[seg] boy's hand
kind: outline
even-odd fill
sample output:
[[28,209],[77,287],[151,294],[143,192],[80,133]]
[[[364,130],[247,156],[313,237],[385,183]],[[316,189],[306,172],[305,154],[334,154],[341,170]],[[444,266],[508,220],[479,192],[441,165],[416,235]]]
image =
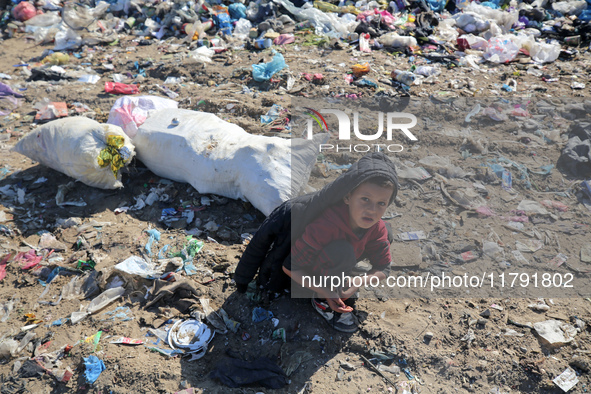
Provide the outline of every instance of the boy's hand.
[[334,312],[343,313],[353,312],[353,308],[346,305],[345,304],[341,298],[327,298],[326,300],[330,307]]

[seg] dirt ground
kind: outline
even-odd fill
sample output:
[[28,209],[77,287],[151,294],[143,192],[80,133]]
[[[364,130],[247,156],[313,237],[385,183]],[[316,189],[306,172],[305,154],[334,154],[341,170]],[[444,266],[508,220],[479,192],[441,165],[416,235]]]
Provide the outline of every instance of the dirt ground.
[[[237,333],[216,334],[203,358],[192,362],[184,357],[168,357],[141,346],[127,346],[108,343],[121,336],[156,342],[147,332],[172,318],[190,318],[189,310],[162,303],[147,308],[144,296],[151,282],[129,278],[126,296],[77,324],[50,325],[89,304],[89,300],[62,300],[57,306],[37,301],[56,300],[72,276],[58,275],[42,298],[41,270],[30,272],[9,261],[0,288],[0,301],[15,301],[7,321],[0,322],[0,337],[23,338],[29,312],[40,320],[32,343],[18,355],[0,361],[0,392],[172,393],[187,388],[214,393],[245,393],[404,392],[404,387],[422,393],[490,393],[563,392],[551,381],[571,366],[580,380],[570,392],[587,392],[589,383],[591,299],[588,294],[589,265],[580,259],[582,246],[589,243],[590,212],[579,185],[591,174],[572,175],[558,164],[572,117],[586,118],[589,89],[571,90],[572,81],[589,83],[591,55],[584,47],[573,58],[538,67],[524,57],[508,65],[480,64],[481,70],[441,65],[442,74],[433,82],[411,87],[410,96],[422,101],[417,143],[405,143],[406,150],[389,156],[410,167],[429,155],[444,157],[467,173],[458,178],[422,164],[434,176],[424,180],[401,179],[401,192],[386,217],[396,234],[423,230],[425,240],[393,242],[393,275],[482,273],[485,266],[496,274],[539,269],[560,275],[573,274],[579,287],[567,299],[561,289],[524,292],[517,288],[481,293],[413,292],[400,297],[384,292],[359,299],[357,306],[362,328],[354,335],[332,331],[307,302],[284,295],[264,306],[280,321],[275,328],[271,321],[252,322],[253,301],[236,292],[231,276],[245,247],[240,234],[254,233],[265,217],[247,202],[216,198],[195,216],[204,246],[193,261],[199,272],[186,278],[196,291],[194,309],[202,310],[197,298],[208,298],[215,309],[221,308],[242,325]],[[256,135],[289,135],[283,124],[261,125],[260,119],[275,103],[288,108],[293,99],[330,97],[352,94],[368,98],[380,96],[374,87],[349,85],[343,77],[355,63],[371,62],[370,78],[378,82],[382,94],[400,96],[405,91],[388,82],[393,69],[409,69],[409,56],[378,51],[367,54],[348,48],[342,50],[305,45],[303,35],[281,50],[290,69],[279,73],[275,82],[258,84],[249,77],[251,64],[272,59],[270,51],[231,50],[215,55],[212,63],[205,66],[190,59],[186,48],[173,39],[144,46],[127,37],[114,46],[84,48],[63,67],[78,74],[99,73],[102,79],[95,85],[75,82],[27,82],[23,64],[34,66],[48,47],[33,46],[19,35],[0,44],[0,71],[13,77],[4,81],[25,95],[20,107],[0,121],[1,130],[11,136],[1,143],[0,168],[7,167],[7,176],[0,181],[0,226],[0,256],[36,248],[45,229],[66,247],[41,262],[45,273],[56,267],[75,267],[78,260],[94,260],[102,289],[117,275],[112,266],[144,250],[151,227],[163,234],[157,248],[169,243],[171,251],[180,251],[195,226],[181,222],[170,228],[160,222],[161,210],[190,202],[199,207],[202,196],[190,186],[161,179],[136,160],[123,172],[123,188],[115,191],[92,188],[78,182],[66,196],[69,201],[86,201],[86,207],[56,205],[57,188],[72,180],[9,149],[33,128],[34,104],[43,99],[67,102],[73,115],[75,102],[90,107],[86,115],[104,123],[117,96],[104,93],[104,84],[115,73],[129,75],[129,82],[140,81],[141,93],[165,96],[159,88],[168,76],[185,77],[182,83],[168,86],[178,94],[179,107],[214,113]],[[275,390],[254,386],[232,389],[208,377],[218,361],[227,354],[249,361],[266,356],[290,372],[288,386]],[[21,379],[18,368],[49,340],[48,353],[75,344],[60,366],[75,372],[66,384],[49,375]],[[525,102],[532,118],[514,118],[492,126],[482,114],[467,135],[464,120],[477,99],[508,103]],[[513,188],[508,191],[485,163],[503,157],[532,169],[551,164],[555,166],[547,176],[529,172],[530,189],[513,166]],[[548,207],[548,215],[532,215],[521,230],[506,226],[521,200],[549,200],[568,205],[568,211]],[[326,152],[313,171],[311,185],[318,188],[334,179],[342,171],[326,163],[349,164],[361,155]],[[530,325],[550,319],[569,324],[577,329],[573,340],[550,347]],[[115,214],[116,208],[133,205],[135,197],[161,185],[171,199],[144,209]],[[92,386],[85,381],[83,358],[93,354],[103,360],[106,368]],[[462,191],[473,190],[476,182],[485,189],[476,193],[495,214],[481,214],[461,200]],[[515,241],[541,240],[542,249],[525,254],[527,265],[514,257]],[[485,242],[494,242],[505,255],[501,258],[482,253]],[[88,228],[56,226],[58,219],[79,218]],[[398,366],[403,372],[374,372],[363,357],[377,365]],[[526,124],[533,118],[542,129],[559,133],[537,136]],[[550,263],[559,252],[569,257],[566,263],[554,268]],[[323,82],[307,81],[301,73],[323,73]],[[102,336],[96,349],[84,340],[100,331]],[[271,338],[276,328],[285,328],[287,342]],[[216,231],[204,231],[204,225],[213,220],[222,227]],[[105,314],[126,306],[124,319]],[[501,86],[515,79],[517,91],[507,92]],[[17,189],[25,190],[24,204],[13,195]],[[531,69],[560,80],[546,82]],[[297,82],[287,91],[286,82],[290,73]],[[460,260],[459,255],[471,251],[476,259]],[[548,310],[534,310],[540,296]],[[541,101],[551,104],[551,111],[543,113]],[[416,54],[414,65],[426,63],[425,58]],[[145,77],[135,77],[143,68]]]

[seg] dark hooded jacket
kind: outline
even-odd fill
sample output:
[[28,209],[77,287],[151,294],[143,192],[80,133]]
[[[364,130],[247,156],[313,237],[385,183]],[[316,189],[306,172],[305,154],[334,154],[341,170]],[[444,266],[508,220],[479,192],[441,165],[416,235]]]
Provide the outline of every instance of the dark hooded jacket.
[[351,191],[370,178],[383,177],[391,181],[396,186],[390,202],[394,200],[399,187],[397,174],[393,163],[383,152],[374,152],[363,157],[335,180],[318,191],[288,200],[275,209],[266,219],[251,240],[237,266],[234,277],[238,290],[243,292],[258,272],[257,284],[272,292],[278,292],[285,288],[289,288],[289,278],[282,270],[283,261],[289,256],[291,249],[291,244],[301,237],[307,225],[317,218],[329,207],[341,201]]

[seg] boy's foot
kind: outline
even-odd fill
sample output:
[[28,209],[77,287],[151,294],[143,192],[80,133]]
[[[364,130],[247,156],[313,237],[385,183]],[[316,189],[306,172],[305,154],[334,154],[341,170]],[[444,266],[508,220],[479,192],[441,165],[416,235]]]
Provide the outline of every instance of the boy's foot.
[[356,332],[358,329],[359,322],[356,316],[352,313],[342,313],[334,312],[326,302],[313,297],[311,300],[313,308],[328,322],[330,326],[339,331],[350,333]]

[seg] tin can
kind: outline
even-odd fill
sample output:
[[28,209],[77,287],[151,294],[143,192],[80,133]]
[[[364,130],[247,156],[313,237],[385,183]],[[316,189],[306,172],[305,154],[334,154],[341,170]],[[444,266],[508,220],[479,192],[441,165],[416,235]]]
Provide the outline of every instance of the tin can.
[[255,48],[260,49],[265,49],[271,47],[272,43],[272,40],[267,38],[268,39],[257,39],[254,44]]

